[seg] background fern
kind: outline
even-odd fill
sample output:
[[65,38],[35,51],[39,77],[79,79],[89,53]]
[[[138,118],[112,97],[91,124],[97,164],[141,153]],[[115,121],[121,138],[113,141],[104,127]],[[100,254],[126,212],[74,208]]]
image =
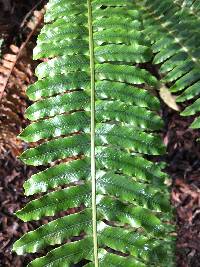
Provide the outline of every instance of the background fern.
[[[200,102],[199,98],[200,88],[200,75],[199,70],[200,66],[199,31],[200,22],[199,15],[199,1],[177,1],[169,0],[163,1],[153,0],[148,0],[141,6],[144,13],[144,26],[146,35],[150,38],[152,44],[152,48],[155,55],[153,62],[155,64],[161,64],[160,71],[162,78],[162,82],[166,84],[172,92],[178,94],[177,101],[178,103],[190,100],[195,100],[193,103],[186,107],[186,109],[180,114],[184,116],[197,114],[200,110]],[[200,119],[199,117],[194,120],[191,126],[193,128],[200,128]]]
[[[166,153],[158,132],[164,124],[158,114],[159,108],[159,100],[144,88],[151,89],[157,86],[157,80],[147,70],[140,68],[141,64],[150,61],[152,57],[150,45],[143,31],[143,26],[138,8],[128,0],[96,0],[92,1],[64,0],[51,0],[48,5],[48,10],[45,18],[46,24],[41,32],[34,54],[35,59],[49,57],[48,61],[40,64],[37,70],[38,81],[27,90],[30,100],[38,101],[26,110],[26,117],[33,121],[20,135],[23,140],[30,142],[39,141],[41,144],[24,152],[20,158],[26,163],[37,166],[45,164],[47,169],[31,177],[24,185],[26,195],[46,193],[37,199],[29,202],[23,209],[17,212],[17,216],[25,221],[38,220],[45,216],[53,216],[59,212],[74,208],[75,214],[61,217],[26,234],[14,244],[14,250],[19,254],[37,252],[52,246],[64,244],[52,250],[45,256],[31,262],[29,266],[72,266],[85,258],[85,266],[97,266],[97,260],[101,266],[117,266],[173,266],[172,239],[169,234],[173,229],[169,223],[171,215],[169,196],[165,183],[167,176],[162,171],[164,164],[149,160],[152,156]],[[94,137],[91,133],[91,122],[95,115],[95,161],[90,149]],[[97,237],[98,251],[95,251],[95,237]],[[91,166],[94,162],[96,170],[91,170]],[[92,101],[95,92],[95,103]],[[94,215],[94,208],[98,216]],[[94,229],[97,224],[97,233]],[[98,258],[93,257],[98,253]],[[94,196],[94,184],[96,192]]]
[[199,14],[200,8],[200,4],[198,0],[175,0],[175,4],[176,2],[179,6],[180,5],[181,8],[187,8],[191,13],[192,14]]

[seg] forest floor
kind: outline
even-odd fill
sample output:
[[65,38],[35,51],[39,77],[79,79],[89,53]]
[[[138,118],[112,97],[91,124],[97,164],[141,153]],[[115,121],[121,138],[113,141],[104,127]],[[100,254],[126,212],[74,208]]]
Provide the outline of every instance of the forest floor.
[[[171,193],[171,197],[175,210],[175,222],[177,226],[177,234],[176,253],[177,267],[200,267],[200,165],[200,143],[194,141],[200,136],[199,132],[188,128],[191,122],[192,118],[188,118],[180,117],[178,113],[170,109],[163,105],[163,117],[165,121],[165,128],[163,132],[163,137],[164,141],[167,146],[168,153],[165,159],[168,164],[167,171],[172,179]],[[23,182],[34,173],[37,169],[24,166],[16,157],[27,145],[18,142],[16,138],[9,137],[8,141],[15,144],[9,144],[0,151],[0,253],[0,267],[23,267],[36,256],[18,256],[11,251],[14,241],[20,237],[28,230],[32,230],[36,226],[38,226],[38,222],[28,223],[23,223],[12,213],[24,206],[27,200],[23,193]],[[0,0],[0,38],[3,36],[6,41],[3,49],[3,53],[7,53],[11,44],[13,44],[19,47],[27,40],[27,35],[22,28],[30,18],[35,8],[39,10],[44,7],[45,1],[33,0]],[[36,63],[31,60],[32,54],[32,45],[35,44],[36,37],[34,34],[26,45],[31,47],[26,49],[26,55],[30,61],[24,63],[29,70],[29,74],[28,83],[33,82],[35,78],[33,74]],[[15,136],[26,123],[23,114],[24,109],[29,103],[23,96],[23,108],[18,110],[17,115],[23,123],[19,126],[17,121],[15,127]],[[2,135],[1,124],[0,126],[0,140]],[[25,79],[22,74],[19,79]],[[18,78],[14,77],[14,81]]]

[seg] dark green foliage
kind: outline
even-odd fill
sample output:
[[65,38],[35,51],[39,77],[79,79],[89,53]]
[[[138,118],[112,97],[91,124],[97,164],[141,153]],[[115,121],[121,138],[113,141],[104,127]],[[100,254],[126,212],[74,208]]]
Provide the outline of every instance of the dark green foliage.
[[[171,92],[178,94],[177,101],[179,103],[191,100],[195,100],[195,102],[184,110],[181,115],[185,116],[194,115],[200,111],[199,101],[200,87],[200,36],[199,32],[200,22],[200,6],[199,1],[182,0],[167,0],[163,1],[155,0],[147,0],[141,7],[144,17],[144,26],[146,35],[148,36],[152,44],[152,48],[155,55],[153,62],[155,64],[161,64],[160,73],[165,75],[161,81],[170,87]],[[200,128],[200,119],[199,117],[194,120],[191,126],[193,128]]]

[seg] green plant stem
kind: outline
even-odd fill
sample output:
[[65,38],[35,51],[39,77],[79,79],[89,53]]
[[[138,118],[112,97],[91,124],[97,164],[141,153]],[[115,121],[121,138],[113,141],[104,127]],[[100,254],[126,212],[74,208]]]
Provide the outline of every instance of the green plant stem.
[[94,261],[95,267],[99,267],[98,258],[98,251],[97,230],[97,220],[96,199],[96,176],[95,155],[95,72],[94,51],[93,33],[92,18],[92,9],[91,0],[87,0],[88,6],[88,19],[89,35],[89,39],[90,61],[91,83],[91,168],[92,190],[92,210],[93,228],[93,232],[94,254]]

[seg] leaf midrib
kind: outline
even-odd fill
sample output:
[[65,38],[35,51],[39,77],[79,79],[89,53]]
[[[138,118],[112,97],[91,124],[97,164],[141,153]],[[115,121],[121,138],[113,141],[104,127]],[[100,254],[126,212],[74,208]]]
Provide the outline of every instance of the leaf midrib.
[[92,191],[92,214],[93,234],[94,256],[94,263],[95,267],[99,267],[98,256],[98,251],[97,230],[97,216],[96,195],[96,176],[95,155],[95,71],[94,50],[94,42],[93,35],[92,14],[92,7],[91,0],[87,0],[88,10],[88,17],[89,39],[89,44],[90,60],[90,64],[91,86],[91,169]]

